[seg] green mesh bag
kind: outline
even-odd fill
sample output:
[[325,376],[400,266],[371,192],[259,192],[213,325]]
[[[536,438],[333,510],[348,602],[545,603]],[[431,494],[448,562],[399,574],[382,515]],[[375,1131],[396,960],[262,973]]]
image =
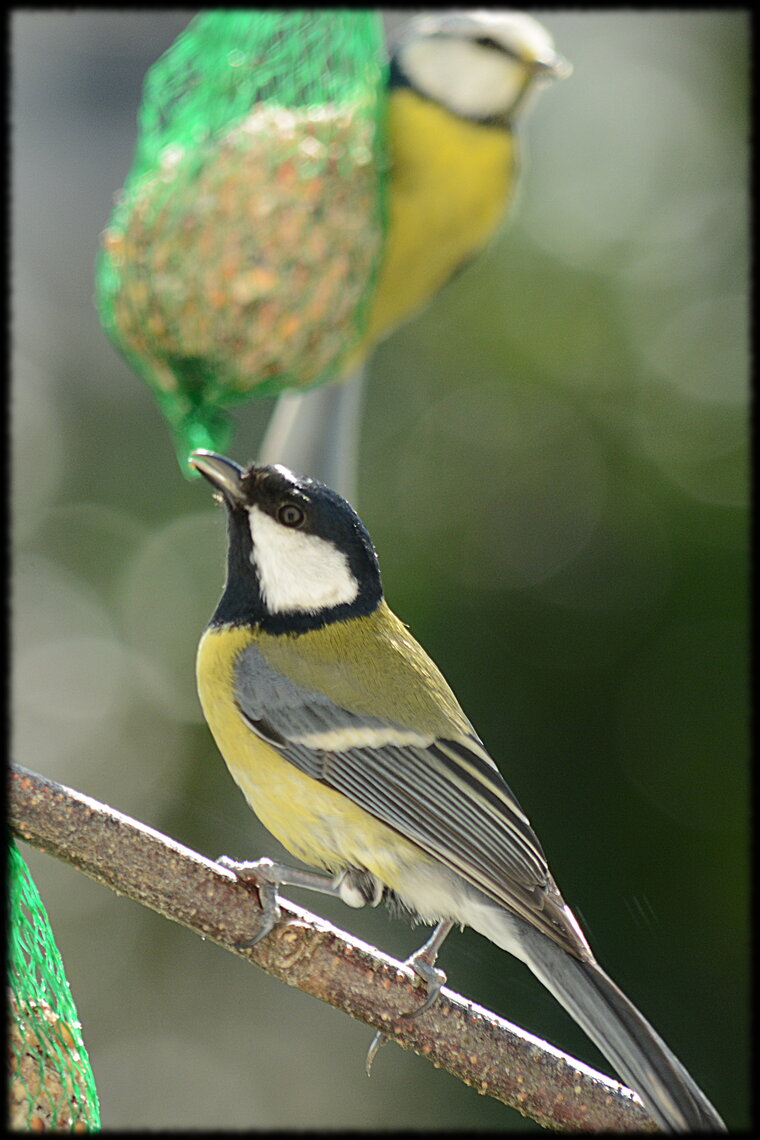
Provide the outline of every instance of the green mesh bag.
[[96,302],[103,327],[132,366],[150,384],[173,431],[181,467],[187,472],[186,454],[196,446],[224,450],[231,431],[224,409],[242,400],[315,385],[337,375],[363,330],[382,246],[385,70],[381,21],[375,11],[339,10],[215,10],[198,15],[146,75],[134,162],[102,240],[96,272]]
[[8,1056],[9,1060],[8,1127],[13,1130],[34,1131],[50,1130],[69,1131],[97,1130],[100,1126],[99,1106],[93,1076],[69,986],[45,911],[36,887],[15,844],[11,841],[9,857],[10,908],[8,937],[9,1003]]

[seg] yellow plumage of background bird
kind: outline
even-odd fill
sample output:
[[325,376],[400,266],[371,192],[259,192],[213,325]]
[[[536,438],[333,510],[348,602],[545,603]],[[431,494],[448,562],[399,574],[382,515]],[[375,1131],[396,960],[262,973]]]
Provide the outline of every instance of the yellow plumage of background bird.
[[386,245],[368,315],[367,329],[341,381],[303,393],[280,397],[261,449],[261,462],[280,462],[315,475],[355,502],[358,431],[362,393],[362,366],[373,346],[419,310],[483,248],[496,231],[515,193],[519,164],[515,127],[534,91],[551,77],[567,75],[571,67],[555,52],[551,36],[538,21],[520,12],[475,11],[422,15],[410,21],[399,36],[391,57],[387,128],[390,159]]

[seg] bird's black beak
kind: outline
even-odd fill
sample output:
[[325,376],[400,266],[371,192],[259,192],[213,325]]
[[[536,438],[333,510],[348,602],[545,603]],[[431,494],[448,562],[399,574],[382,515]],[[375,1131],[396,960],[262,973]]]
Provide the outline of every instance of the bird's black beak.
[[206,478],[224,497],[229,506],[240,506],[245,500],[242,485],[242,478],[245,470],[233,461],[223,456],[208,450],[201,449],[191,452],[188,462]]

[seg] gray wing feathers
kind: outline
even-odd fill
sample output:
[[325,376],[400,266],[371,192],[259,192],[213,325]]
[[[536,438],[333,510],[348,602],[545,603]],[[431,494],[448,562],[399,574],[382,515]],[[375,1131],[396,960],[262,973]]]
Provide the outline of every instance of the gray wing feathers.
[[[390,721],[349,712],[323,694],[296,684],[273,669],[253,645],[241,653],[237,673],[236,698],[241,714],[254,733],[271,742],[286,759],[311,776],[331,786],[411,840],[512,912],[493,911],[486,936],[510,951],[517,930],[527,964],[609,1058],[620,1076],[639,1092],[652,1117],[666,1130],[725,1130],[716,1111],[657,1034],[593,960],[580,960],[577,937],[569,932],[562,914],[564,905],[551,880],[543,853],[522,811],[495,768],[486,762],[479,740],[436,740],[428,746],[392,743],[395,728],[402,739],[405,731]],[[378,737],[389,741],[377,747],[315,748],[302,739],[345,729],[378,729]],[[503,939],[494,924],[501,913]]]
[[[481,743],[474,737],[471,749],[465,741],[432,741],[428,746],[394,742],[394,731],[402,739],[415,736],[391,721],[345,710],[320,692],[306,688],[273,669],[255,646],[250,646],[240,654],[236,675],[236,700],[242,716],[254,732],[274,745],[285,758],[309,775],[333,787],[431,853],[487,893],[508,905],[516,905],[514,891],[530,895],[545,888],[549,880],[547,862],[526,817],[492,763],[483,759]],[[377,740],[388,740],[377,746],[318,748],[304,742],[315,735],[350,729],[376,729]],[[532,905],[525,897],[519,910]]]
[[239,656],[236,671],[236,697],[240,711],[252,722],[266,722],[285,740],[348,726],[358,722],[379,727],[385,723],[378,718],[366,716],[360,718],[337,705],[327,696],[315,690],[305,688],[271,667],[262,654],[255,646],[249,646]]

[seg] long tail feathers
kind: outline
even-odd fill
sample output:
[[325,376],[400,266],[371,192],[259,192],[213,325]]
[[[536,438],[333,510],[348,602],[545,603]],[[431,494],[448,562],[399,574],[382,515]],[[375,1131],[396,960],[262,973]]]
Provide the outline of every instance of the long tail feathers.
[[597,964],[578,961],[540,932],[524,927],[520,939],[524,959],[534,973],[583,1029],[607,1058],[621,1080],[638,1093],[654,1120],[666,1131],[726,1131],[725,1125],[707,1098],[675,1056],[645,1019]]

